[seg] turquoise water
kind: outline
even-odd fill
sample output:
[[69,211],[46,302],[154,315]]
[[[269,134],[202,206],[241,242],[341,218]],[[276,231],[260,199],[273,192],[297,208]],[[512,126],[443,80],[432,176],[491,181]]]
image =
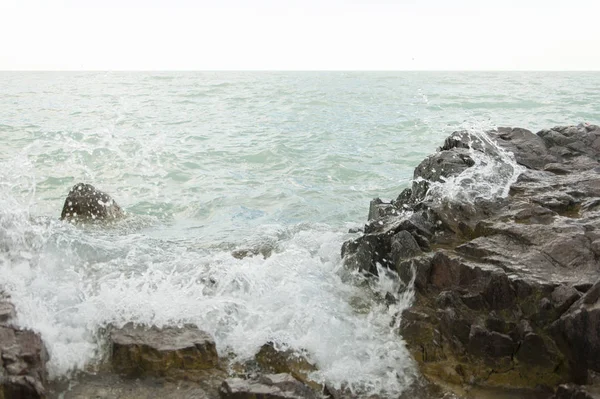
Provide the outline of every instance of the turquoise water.
[[[497,73],[341,72],[65,73],[1,72],[0,77],[0,285],[12,294],[22,325],[40,331],[52,355],[50,368],[54,378],[94,365],[101,355],[100,327],[130,320],[161,325],[194,322],[215,336],[221,354],[231,351],[248,358],[267,340],[307,349],[321,370],[315,378],[335,384],[350,384],[367,391],[400,392],[413,376],[413,365],[389,321],[411,298],[403,298],[396,309],[387,310],[377,299],[383,291],[394,289],[395,280],[384,281],[368,290],[346,283],[338,252],[349,228],[363,225],[372,197],[393,198],[411,181],[413,168],[454,130],[464,128],[481,131],[496,126],[519,126],[535,131],[561,124],[598,123],[600,114],[600,73]],[[108,228],[71,226],[57,220],[69,188],[81,180],[110,193],[130,217]],[[274,251],[272,257],[232,258],[231,250],[261,247]],[[366,303],[358,310],[357,297]]]

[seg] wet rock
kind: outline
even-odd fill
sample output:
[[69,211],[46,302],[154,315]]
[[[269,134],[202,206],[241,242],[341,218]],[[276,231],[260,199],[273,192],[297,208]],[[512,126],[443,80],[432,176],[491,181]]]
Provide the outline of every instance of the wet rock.
[[551,399],[600,399],[600,391],[596,390],[595,394],[591,392],[585,387],[573,384],[563,384],[558,386],[555,393]]
[[582,296],[575,287],[566,285],[560,285],[552,292],[551,297],[552,302],[557,311],[559,315],[563,313],[575,302]]
[[57,382],[50,386],[49,399],[80,399],[84,398],[97,399],[179,399],[183,398],[190,399],[213,399],[219,397],[219,389],[223,381],[227,376],[224,371],[211,369],[197,372],[192,379],[186,378],[182,379],[170,378],[124,378],[116,374],[101,372],[97,372],[93,374],[81,374],[69,381]]
[[443,150],[428,157],[418,165],[414,172],[414,176],[415,182],[413,183],[411,195],[411,202],[417,202],[423,200],[431,184],[435,182],[441,182],[446,178],[457,175],[466,169],[474,165],[474,163],[469,150],[464,148],[454,147],[452,151]]
[[129,323],[120,329],[113,329],[110,334],[112,368],[118,373],[131,377],[150,376],[162,376],[180,371],[195,371],[215,368],[219,367],[219,360],[214,340],[206,333],[194,326],[176,327],[167,327],[160,329],[156,327],[138,326]]
[[74,186],[70,190],[64,204],[61,215],[61,220],[76,221],[89,221],[112,220],[124,216],[124,213],[120,206],[113,200],[111,196],[97,189],[92,185],[83,183],[79,183]]
[[400,213],[400,210],[391,203],[384,203],[381,199],[377,198],[372,200],[370,204],[368,218],[369,221],[386,217],[392,215],[396,215]]
[[489,305],[490,309],[499,310],[506,309],[512,307],[516,300],[516,293],[512,287],[509,279],[505,272],[501,270],[498,270],[491,273],[491,277],[484,290],[483,295]]
[[255,359],[262,372],[277,374],[284,373],[289,374],[299,381],[313,388],[318,391],[322,389],[322,386],[310,379],[310,373],[317,370],[317,367],[308,360],[306,355],[301,351],[297,351],[292,349],[280,350],[271,341],[261,347],[257,354],[255,355]]
[[251,257],[255,256],[260,255],[265,259],[269,258],[273,252],[273,247],[266,245],[257,247],[249,248],[245,248],[234,250],[231,254],[234,258],[239,259],[243,259],[247,257]]
[[10,327],[0,326],[0,398],[5,399],[45,398],[47,377],[46,364],[49,358],[45,347],[39,335],[31,331]]
[[391,242],[391,257],[393,261],[397,266],[401,261],[415,257],[422,254],[422,250],[412,234],[405,230],[404,230],[397,233],[392,237]]
[[317,394],[311,389],[288,374],[283,373],[262,375],[258,380],[246,380],[239,378],[229,378],[224,381],[219,391],[220,397],[224,399],[317,399]]
[[[390,205],[376,199],[371,205],[371,214],[363,235],[344,244],[343,255],[347,266],[373,274],[384,268],[395,270],[404,283],[414,280],[416,294],[412,308],[403,312],[399,330],[425,374],[452,383],[473,383],[489,387],[533,388],[537,386],[553,387],[569,381],[584,382],[600,368],[599,308],[600,288],[589,283],[597,280],[600,272],[600,128],[591,124],[554,128],[534,134],[526,129],[502,128],[489,132],[486,139],[463,132],[454,132],[437,152],[425,160],[415,169],[413,186],[403,191]],[[509,151],[524,170],[504,198],[462,200],[451,197],[441,197],[431,188],[433,183],[458,176],[473,167],[476,159],[499,161],[503,151]],[[411,211],[395,215],[387,210],[391,207]],[[497,170],[501,174],[513,168],[508,166]]]
[[520,346],[516,355],[517,361],[534,365],[543,366],[552,362],[553,362],[553,357],[546,345],[546,344],[542,337],[537,334],[531,332],[526,334],[521,342]]
[[15,317],[15,310],[14,306],[4,294],[0,292],[0,326],[7,326],[11,320]]
[[600,279],[588,291],[585,295],[571,306],[571,308],[552,324],[552,331],[559,344],[565,351],[574,368],[575,374],[575,382],[587,382],[588,369],[596,372],[600,372]]
[[501,128],[498,129],[496,136],[498,137],[497,142],[504,148],[514,154],[515,158],[518,163],[531,169],[542,169],[547,164],[557,159],[551,155],[542,138],[528,130],[520,128]]
[[480,326],[473,325],[471,328],[468,339],[468,349],[470,353],[483,358],[488,358],[511,357],[515,351],[516,345],[510,336],[493,331],[491,332]]

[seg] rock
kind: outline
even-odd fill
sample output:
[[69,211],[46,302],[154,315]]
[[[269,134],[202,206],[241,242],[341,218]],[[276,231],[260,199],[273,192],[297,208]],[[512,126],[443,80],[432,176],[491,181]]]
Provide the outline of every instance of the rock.
[[315,365],[311,363],[303,353],[292,349],[282,350],[277,349],[273,343],[269,342],[261,347],[259,351],[254,357],[262,372],[279,374],[284,373],[289,374],[296,379],[318,391],[322,390],[322,386],[310,379],[309,374],[318,369]]
[[[584,383],[600,370],[600,282],[590,286],[600,275],[600,128],[592,124],[545,129],[537,134],[518,128],[500,128],[487,133],[487,137],[461,132],[454,132],[436,153],[428,157],[415,169],[413,186],[403,191],[390,205],[376,199],[371,203],[369,219],[362,236],[344,243],[342,251],[346,267],[374,274],[386,268],[396,271],[404,283],[414,280],[415,298],[410,308],[402,313],[400,333],[426,376],[456,384],[475,384],[485,387],[505,387],[532,389],[538,386],[552,389],[565,382]],[[438,187],[430,191],[434,183],[458,177],[477,165],[506,162],[493,172],[499,174],[515,170],[504,153],[509,151],[523,170],[504,197],[487,198],[442,197]],[[497,176],[490,173],[490,185]],[[391,210],[405,210],[397,215]]]
[[575,302],[582,296],[575,287],[566,285],[560,285],[552,292],[551,297],[554,306],[557,310],[558,314],[562,314]]
[[511,357],[515,351],[516,345],[510,337],[510,336],[493,331],[491,332],[480,326],[473,325],[469,334],[468,341],[468,351],[476,356],[481,357],[485,359],[492,358]]
[[555,364],[556,362],[546,344],[544,340],[540,335],[531,332],[526,334],[523,338],[516,354],[516,359],[520,362],[537,366],[543,366],[550,363]]
[[572,364],[575,371],[575,382],[582,383],[587,383],[588,369],[596,372],[600,372],[600,279],[588,291],[585,295],[571,306],[571,308],[552,324],[552,330],[557,341],[564,350]]
[[496,270],[491,273],[490,279],[483,291],[483,296],[489,305],[489,308],[495,310],[500,310],[509,308],[513,306],[516,300],[516,294],[506,273],[501,270]]
[[49,398],[72,399],[90,398],[97,399],[179,399],[183,398],[190,399],[213,399],[219,397],[219,389],[223,381],[227,377],[225,371],[210,369],[212,370],[203,370],[195,374],[193,379],[157,378],[147,377],[138,379],[124,378],[118,375],[101,371],[90,374],[79,373],[68,381],[57,381],[50,387]]
[[397,208],[391,203],[384,203],[381,199],[377,198],[371,201],[369,210],[368,221],[382,218],[387,216],[400,214],[401,210]]
[[250,248],[245,248],[234,250],[231,254],[234,258],[239,259],[243,259],[247,257],[251,257],[256,256],[260,254],[265,259],[269,258],[273,252],[273,247],[266,245]]
[[318,395],[308,387],[295,379],[290,374],[281,373],[279,374],[270,374],[264,375],[257,380],[246,380],[239,378],[230,378],[224,381],[219,391],[221,399],[317,399]]
[[600,399],[600,392],[593,393],[588,391],[585,387],[573,384],[563,384],[558,386],[555,393],[551,399]]
[[412,187],[411,198],[411,202],[417,202],[423,200],[432,182],[442,182],[444,178],[460,174],[464,170],[474,165],[474,163],[469,150],[464,148],[454,147],[452,151],[443,150],[426,158],[422,163],[418,165],[414,172],[414,182]]
[[71,188],[65,201],[61,215],[61,220],[76,221],[112,220],[124,216],[124,213],[120,206],[107,194],[98,190],[92,185],[83,183],[79,183]]
[[15,317],[15,309],[13,304],[9,302],[9,300],[4,294],[0,292],[0,326],[7,326],[11,320]]
[[113,329],[110,334],[112,368],[118,373],[131,377],[150,376],[162,376],[180,371],[194,371],[219,368],[219,360],[214,340],[206,333],[193,326],[186,326],[181,328],[167,327],[160,329],[156,327],[138,326],[129,323],[120,329]]
[[539,135],[534,134],[528,130],[519,128],[504,128],[500,127],[496,134],[498,138],[497,142],[505,149],[513,153],[518,163],[531,169],[542,169],[546,165],[556,160],[550,153],[543,140]]
[[10,327],[0,326],[0,399],[8,399],[45,398],[47,378],[46,364],[49,358],[45,347],[39,335],[31,331]]
[[412,234],[405,230],[403,230],[395,234],[391,239],[391,257],[394,263],[394,264],[398,265],[401,261],[415,257],[422,254],[422,250]]

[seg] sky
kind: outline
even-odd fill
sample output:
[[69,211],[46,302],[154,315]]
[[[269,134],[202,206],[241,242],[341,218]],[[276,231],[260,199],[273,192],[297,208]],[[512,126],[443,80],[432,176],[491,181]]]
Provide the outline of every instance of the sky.
[[597,23],[600,12],[600,0],[371,0],[99,0],[0,0],[0,70],[596,70],[600,70],[600,30]]

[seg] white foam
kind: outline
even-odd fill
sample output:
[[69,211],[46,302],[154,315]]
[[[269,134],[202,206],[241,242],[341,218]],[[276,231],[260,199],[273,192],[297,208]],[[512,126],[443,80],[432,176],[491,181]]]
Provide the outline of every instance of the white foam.
[[[475,126],[469,125],[463,129],[469,134],[470,142],[469,155],[475,164],[457,175],[445,178],[443,182],[431,182],[426,198],[441,202],[452,203],[472,204],[479,199],[489,201],[508,196],[511,185],[515,183],[524,169],[521,165],[517,164],[513,154],[499,146],[486,132],[497,128],[488,124],[479,124]],[[490,149],[490,151],[482,152],[473,148],[476,141]]]
[[[1,268],[0,285],[9,291],[16,306],[19,325],[40,332],[51,356],[48,367],[52,378],[67,376],[73,371],[85,369],[102,357],[100,330],[108,324],[121,325],[129,321],[161,326],[192,323],[214,335],[221,354],[234,351],[240,359],[251,358],[264,343],[272,341],[279,345],[305,349],[319,368],[313,378],[338,387],[344,386],[363,391],[397,394],[411,381],[414,371],[413,363],[393,323],[394,314],[409,304],[409,297],[388,309],[376,301],[372,292],[342,282],[338,274],[341,267],[339,248],[347,235],[332,231],[329,226],[304,224],[290,229],[267,227],[266,232],[280,236],[279,251],[265,260],[260,256],[238,260],[225,251],[200,249],[186,241],[162,241],[142,234],[137,230],[81,228],[53,220],[32,220],[27,213],[4,209],[0,214],[4,234],[1,244],[9,250],[0,254]],[[367,305],[369,312],[357,310],[350,305],[354,297],[360,297]],[[381,287],[392,291],[391,280],[382,282]]]

